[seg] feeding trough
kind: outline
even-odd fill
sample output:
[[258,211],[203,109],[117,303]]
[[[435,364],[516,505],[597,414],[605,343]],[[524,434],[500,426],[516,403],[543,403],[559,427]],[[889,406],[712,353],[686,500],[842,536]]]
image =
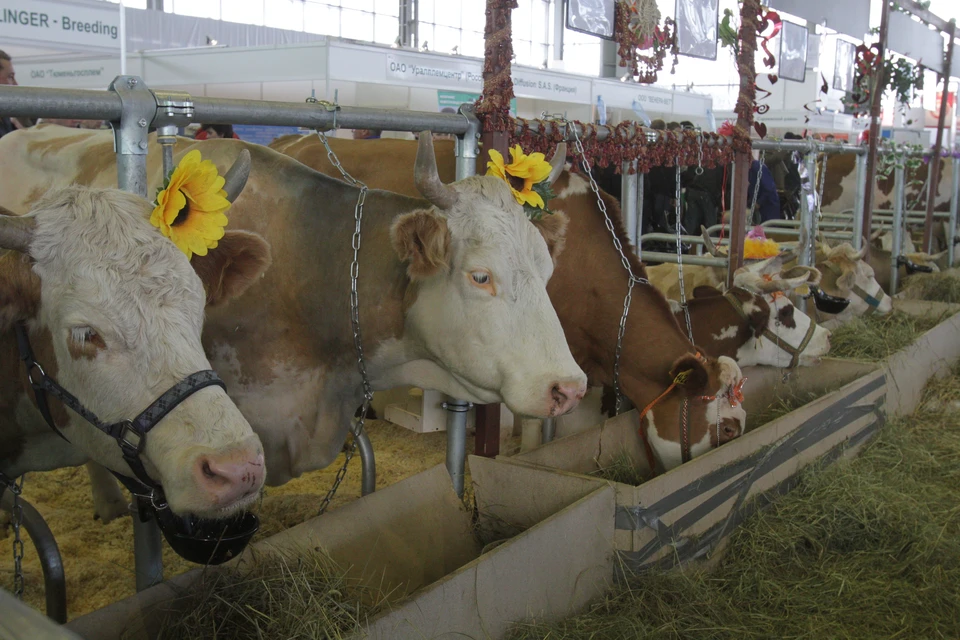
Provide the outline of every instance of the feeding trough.
[[[442,633],[460,633],[467,637],[502,637],[511,623],[533,617],[555,619],[566,615],[603,593],[612,582],[614,561],[613,545],[614,489],[595,479],[546,475],[533,469],[503,465],[489,459],[473,457],[469,461],[478,516],[466,509],[451,488],[446,468],[440,465],[262,541],[227,567],[247,561],[252,553],[296,555],[299,550],[321,548],[346,572],[344,579],[390,595],[391,606],[368,622],[362,633],[371,638],[430,638]],[[203,570],[198,569],[69,623],[69,628],[84,638],[154,638],[163,611],[198,580]]]

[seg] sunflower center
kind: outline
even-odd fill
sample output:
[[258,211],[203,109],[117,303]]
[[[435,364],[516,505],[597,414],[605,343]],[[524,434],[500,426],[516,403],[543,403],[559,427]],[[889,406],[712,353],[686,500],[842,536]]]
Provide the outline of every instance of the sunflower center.
[[190,205],[189,200],[184,193],[185,197],[185,203],[183,207],[178,212],[177,216],[171,224],[171,226],[177,226],[187,221],[189,215],[190,209]]
[[523,191],[525,184],[525,179],[509,174],[507,174],[508,181],[512,188],[519,192]]

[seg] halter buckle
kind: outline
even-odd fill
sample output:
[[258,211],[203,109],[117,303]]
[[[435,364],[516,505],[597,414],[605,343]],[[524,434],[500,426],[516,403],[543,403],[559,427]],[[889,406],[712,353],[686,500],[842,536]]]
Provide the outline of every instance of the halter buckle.
[[145,441],[144,433],[142,434],[135,429],[131,420],[126,420],[121,423],[121,430],[117,439],[120,447],[129,455],[138,455],[142,452]]
[[39,371],[41,381],[47,378],[45,371],[39,363],[34,361],[26,364],[27,368],[27,377],[28,381],[34,389],[42,388],[41,383],[34,380],[33,376],[34,370]]

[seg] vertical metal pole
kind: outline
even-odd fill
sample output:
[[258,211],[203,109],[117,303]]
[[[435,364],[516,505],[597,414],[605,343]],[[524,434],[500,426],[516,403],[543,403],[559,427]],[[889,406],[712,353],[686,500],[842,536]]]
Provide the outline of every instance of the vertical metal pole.
[[556,418],[547,418],[542,420],[542,437],[541,442],[544,444],[553,441],[556,435]]
[[357,442],[362,465],[361,474],[361,495],[365,496],[374,492],[376,487],[376,463],[373,448],[366,429],[357,435],[356,428],[359,424],[359,421],[351,426],[352,433]]
[[950,77],[955,38],[955,21],[951,20],[947,33],[948,39],[948,45],[945,57],[943,76],[943,88],[935,142],[932,157],[928,167],[928,173],[929,189],[928,193],[923,238],[923,251],[932,254],[934,215],[935,202],[939,187],[941,152],[943,137],[948,105]]
[[818,209],[817,205],[818,189],[817,187],[818,183],[816,172],[817,168],[817,152],[811,151],[805,157],[805,162],[807,166],[807,172],[810,177],[813,200],[809,205],[809,214],[806,221],[807,243],[803,250],[807,256],[807,260],[804,264],[808,266],[814,266],[816,262],[816,257],[815,244],[818,234]]
[[[621,186],[621,212],[626,229],[628,238],[632,240],[636,238],[638,217],[637,211],[638,203],[638,180],[639,176],[636,172],[636,161],[631,161],[622,163]],[[631,173],[631,169],[635,172]]]
[[899,261],[902,251],[904,220],[905,157],[900,157],[897,162],[895,169],[894,202],[894,213],[892,227],[893,233],[891,255],[891,274],[889,295],[893,296],[897,293],[899,270]]
[[120,71],[121,75],[126,75],[127,71],[127,55],[126,32],[126,19],[124,0],[119,0],[118,6],[119,14],[120,64]]
[[946,239],[948,246],[948,267],[952,268],[954,264],[955,254],[955,247],[956,229],[958,220],[958,199],[960,199],[960,159],[952,158],[952,182],[950,204],[950,212],[949,225]]
[[[121,121],[114,124],[119,188],[147,198],[147,158],[149,126],[156,117],[158,106],[155,98],[139,77],[118,75],[109,88],[120,96],[122,107]],[[161,534],[155,518],[148,518],[144,523],[135,509],[133,516],[136,580],[137,592],[163,581],[162,546]]]
[[[463,497],[466,448],[466,431],[467,413],[471,407],[470,403],[463,400],[451,399],[442,406],[448,411],[447,426],[447,440],[446,467],[451,477],[454,489],[459,497]],[[480,125],[473,111],[473,105],[465,104],[458,111],[466,117],[470,125],[465,135],[457,138],[456,149],[456,179],[461,180],[476,174]]]
[[[637,255],[641,255],[641,238],[643,234],[643,224],[644,202],[645,197],[644,186],[646,174],[640,173],[638,168],[637,179],[637,223],[634,236],[631,239]],[[703,245],[697,245],[702,248]]]
[[852,236],[852,245],[857,251],[861,250],[864,241],[862,232],[863,228],[864,202],[866,195],[866,175],[867,153],[856,155],[856,193],[853,213]]
[[[868,238],[871,234],[873,198],[875,188],[877,153],[881,126],[881,112],[883,91],[874,91],[872,97],[869,128],[869,141],[865,185],[865,194],[863,206],[862,227],[859,234]],[[881,21],[877,44],[878,48],[878,54],[874,62],[875,69],[880,70],[884,68],[890,8],[890,2],[883,0],[881,4]],[[868,255],[870,248],[869,242],[866,247]]]

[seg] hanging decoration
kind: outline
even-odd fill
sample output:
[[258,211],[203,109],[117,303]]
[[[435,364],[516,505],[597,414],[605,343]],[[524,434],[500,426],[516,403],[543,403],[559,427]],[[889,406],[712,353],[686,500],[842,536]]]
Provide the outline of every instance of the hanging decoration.
[[[619,45],[618,51],[619,65],[628,68],[630,74],[638,83],[649,84],[656,82],[659,73],[663,68],[665,59],[668,53],[673,55],[671,73],[675,73],[679,52],[676,42],[676,25],[672,18],[666,18],[661,29],[660,24],[661,16],[655,0],[618,0],[615,5],[615,16],[614,39]],[[641,50],[650,50],[649,54],[640,54]]]
[[869,113],[872,93],[878,85],[881,91],[893,91],[898,104],[908,104],[916,92],[923,90],[923,68],[902,57],[885,56],[882,74],[878,74],[879,49],[878,43],[870,45],[860,44],[855,48],[855,75],[852,92],[843,98],[844,104],[850,112],[857,116]]
[[225,181],[211,160],[202,160],[199,150],[193,150],[186,154],[167,178],[163,187],[158,190],[155,207],[151,214],[150,221],[166,237],[172,240],[176,246],[190,258],[195,254],[203,256],[211,249],[216,248],[228,222],[225,213],[231,205],[223,188]]
[[483,131],[488,132],[505,132],[510,125],[510,104],[514,96],[513,83],[511,73],[511,63],[513,58],[511,13],[518,5],[517,0],[486,0],[485,49],[483,72],[483,92],[477,103],[476,114],[483,122]]

